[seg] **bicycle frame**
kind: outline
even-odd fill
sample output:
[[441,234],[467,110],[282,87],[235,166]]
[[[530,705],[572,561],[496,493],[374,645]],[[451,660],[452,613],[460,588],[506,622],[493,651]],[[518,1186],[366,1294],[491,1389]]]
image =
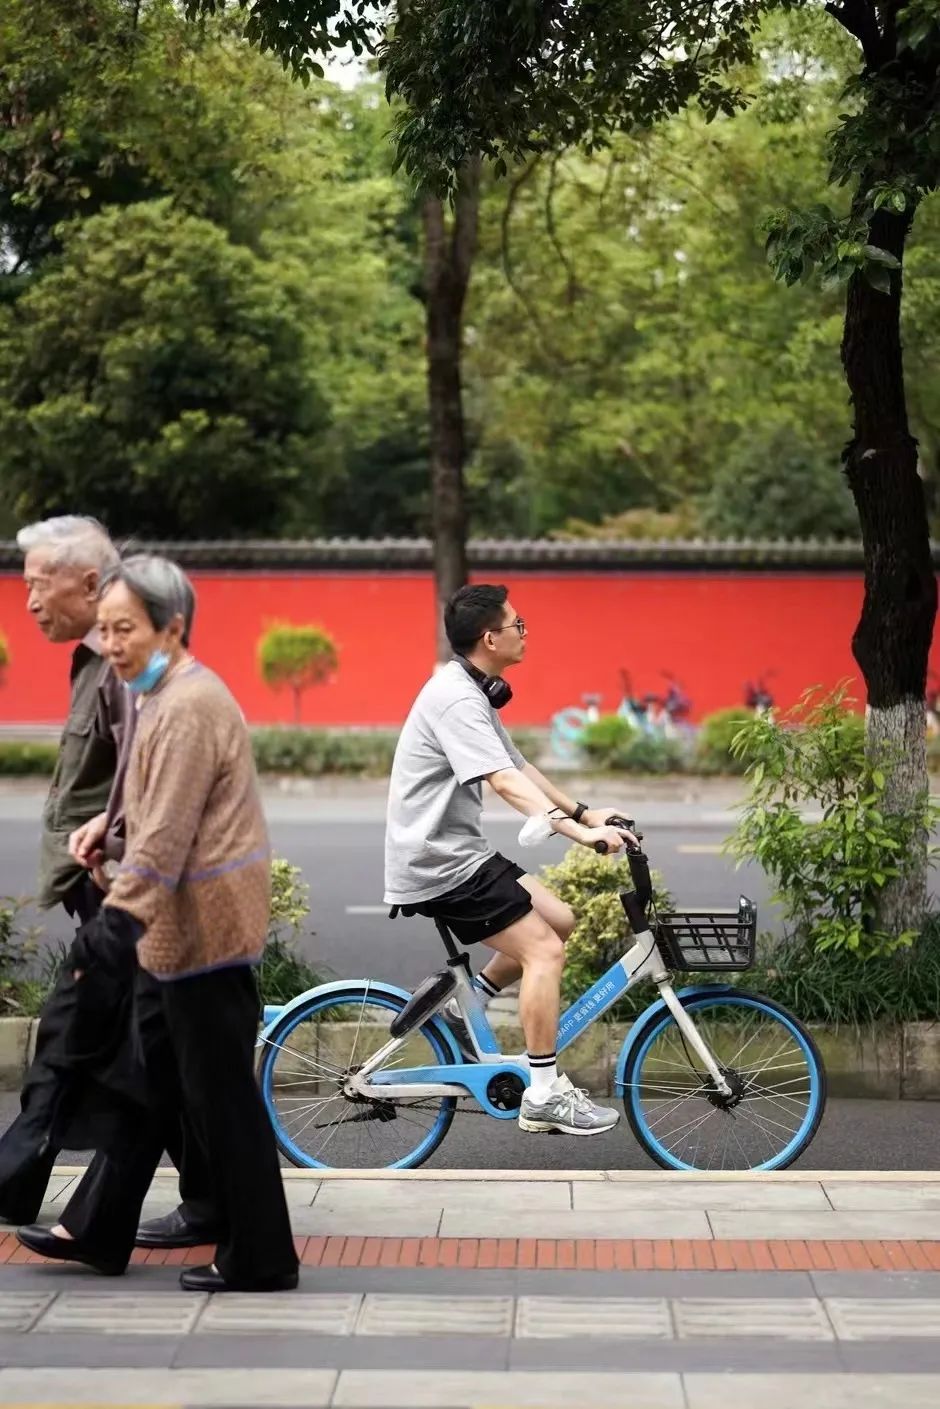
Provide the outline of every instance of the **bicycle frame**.
[[[517,1113],[494,1106],[486,1091],[495,1075],[514,1075],[528,1085],[528,1070],[525,1056],[505,1057],[465,970],[457,967],[455,997],[470,1034],[479,1061],[413,1068],[381,1069],[408,1040],[406,1036],[389,1041],[346,1080],[347,1094],[375,1099],[412,1099],[430,1096],[472,1097],[490,1114],[504,1119]],[[635,984],[645,978],[652,979],[691,1049],[697,1054],[719,1092],[727,1094],[731,1091],[721,1070],[675,992],[651,930],[635,934],[633,946],[560,1016],[556,1049],[561,1053],[620,999]],[[424,1023],[432,1022],[447,1000],[446,996]]]

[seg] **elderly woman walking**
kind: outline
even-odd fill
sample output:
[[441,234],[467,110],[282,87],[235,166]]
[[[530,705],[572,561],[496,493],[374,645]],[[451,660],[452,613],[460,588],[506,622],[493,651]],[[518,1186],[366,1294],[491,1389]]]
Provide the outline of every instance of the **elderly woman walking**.
[[297,1286],[297,1263],[271,1126],[256,1085],[252,1060],[260,1005],[253,967],[261,958],[267,932],[270,898],[269,847],[247,728],[238,705],[220,679],[196,661],[182,644],[187,581],[175,563],[138,554],[115,567],[102,582],[98,619],[102,650],[136,698],[138,717],[125,783],[126,850],[99,915],[80,930],[72,954],[76,980],[75,1048],[94,1060],[113,1012],[108,994],[123,989],[136,952],[138,992],[158,985],[163,1019],[138,1031],[152,1108],[126,1106],[99,1169],[88,1173],[56,1229],[22,1228],[17,1235],[26,1246],[48,1257],[81,1262],[113,1275],[123,1271],[130,1257],[142,1204],[163,1149],[164,1130],[183,1105],[208,1159],[213,1195],[225,1229],[213,1266],[183,1270],[181,1284],[191,1290],[285,1290]]

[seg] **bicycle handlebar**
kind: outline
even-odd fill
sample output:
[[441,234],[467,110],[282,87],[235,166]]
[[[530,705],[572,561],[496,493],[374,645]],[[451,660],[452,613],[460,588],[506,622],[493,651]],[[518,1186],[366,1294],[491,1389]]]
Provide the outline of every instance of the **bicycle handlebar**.
[[[605,825],[611,826],[623,832],[628,832],[637,838],[637,844],[627,841],[626,846],[627,853],[639,854],[641,850],[639,843],[644,835],[636,830],[636,823],[632,820],[615,815],[606,819]],[[603,841],[594,842],[594,850],[599,854],[608,854],[608,844]]]

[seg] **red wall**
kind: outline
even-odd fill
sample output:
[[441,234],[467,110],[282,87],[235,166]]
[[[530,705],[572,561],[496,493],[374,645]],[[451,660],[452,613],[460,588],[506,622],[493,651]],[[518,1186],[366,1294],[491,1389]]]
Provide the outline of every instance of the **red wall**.
[[[791,704],[807,685],[852,677],[863,699],[849,644],[861,605],[862,579],[854,573],[607,573],[493,572],[488,578],[507,582],[513,607],[526,618],[530,631],[527,661],[513,676],[516,697],[505,717],[518,724],[543,724],[562,706],[580,703],[583,692],[602,693],[604,708],[614,708],[619,697],[619,667],[629,667],[637,693],[662,689],[661,669],[676,674],[693,700],[695,717],[741,700],[743,681],[763,671],[775,671],[770,683],[779,705]],[[429,574],[351,572],[295,573],[206,571],[192,573],[198,596],[194,643],[197,655],[226,679],[252,723],[290,720],[291,701],[262,684],[256,666],[256,641],[266,625],[275,620],[320,624],[334,635],[340,650],[340,669],[333,683],[308,691],[304,704],[304,721],[319,724],[399,724],[433,663],[433,600]],[[53,722],[63,718],[67,697],[67,649],[48,645],[27,615],[22,583],[13,573],[0,575],[0,628],[8,639],[11,661],[0,689],[0,722]],[[940,667],[940,654],[935,647],[932,664]]]

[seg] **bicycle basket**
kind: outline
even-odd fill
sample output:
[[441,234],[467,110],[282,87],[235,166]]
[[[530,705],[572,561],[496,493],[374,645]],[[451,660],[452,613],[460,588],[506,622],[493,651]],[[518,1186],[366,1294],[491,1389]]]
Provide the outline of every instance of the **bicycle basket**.
[[712,970],[733,971],[747,970],[754,964],[757,926],[756,907],[743,896],[736,909],[706,909],[679,911],[659,916],[654,932],[665,964],[673,970],[698,971]]

